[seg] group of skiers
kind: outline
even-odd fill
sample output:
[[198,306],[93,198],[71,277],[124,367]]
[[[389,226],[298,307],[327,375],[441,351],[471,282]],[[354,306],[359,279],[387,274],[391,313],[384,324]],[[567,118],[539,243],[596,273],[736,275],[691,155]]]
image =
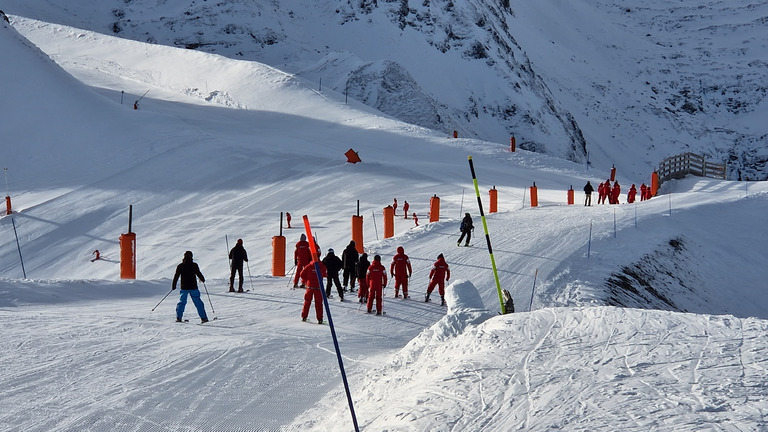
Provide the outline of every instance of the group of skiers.
[[[294,279],[294,288],[306,288],[301,315],[302,321],[307,321],[310,309],[313,302],[318,323],[323,324],[323,313],[322,294],[317,276],[318,272],[325,280],[326,298],[332,298],[331,290],[335,284],[340,301],[344,301],[345,293],[357,293],[358,302],[366,306],[367,313],[374,313],[374,306],[376,315],[383,315],[383,290],[388,284],[387,268],[382,263],[380,254],[374,255],[373,262],[369,261],[368,254],[358,252],[354,241],[350,241],[339,258],[335,253],[334,249],[330,248],[324,258],[320,259],[320,249],[317,245],[317,262],[312,259],[306,236],[302,234],[300,240],[295,244],[294,261],[296,268]],[[392,259],[389,269],[389,276],[394,282],[394,298],[410,299],[408,292],[409,280],[412,275],[412,268],[409,257],[401,245]],[[429,276],[430,280],[425,298],[426,302],[430,301],[430,295],[437,286],[441,299],[441,304],[445,305],[445,282],[450,279],[450,270],[441,253],[434,264]],[[342,271],[343,283],[338,275]]]
[[[621,187],[618,181],[615,181],[612,186],[609,178],[603,183],[599,183],[598,188],[598,204],[605,204],[606,198],[609,204],[620,204],[619,199],[621,192]],[[594,188],[588,180],[584,187],[585,197],[585,206],[592,206],[592,195]],[[651,188],[642,183],[640,189],[640,202],[651,198]],[[627,194],[627,203],[634,203],[637,198],[637,190],[635,184],[632,184]]]

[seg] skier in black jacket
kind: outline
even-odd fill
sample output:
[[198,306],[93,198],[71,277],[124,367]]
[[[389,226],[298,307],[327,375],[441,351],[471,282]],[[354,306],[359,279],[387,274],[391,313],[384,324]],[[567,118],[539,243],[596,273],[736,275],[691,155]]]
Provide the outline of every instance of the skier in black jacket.
[[332,284],[335,283],[339,296],[341,302],[344,300],[344,291],[339,280],[339,272],[343,267],[343,263],[341,259],[335,255],[334,249],[330,248],[322,261],[326,268],[327,273],[326,294],[330,299]]
[[356,267],[359,260],[359,255],[354,241],[350,241],[349,245],[345,249],[342,254],[343,270],[343,282],[342,287],[346,290],[347,285],[350,292],[354,292],[354,289],[356,277]]
[[473,222],[470,213],[466,212],[464,217],[462,221],[460,226],[461,234],[460,238],[458,239],[457,246],[461,246],[460,245],[466,234],[466,241],[464,246],[469,246],[473,228],[474,230]]
[[187,295],[191,296],[198,313],[203,323],[208,322],[207,316],[197,283],[197,277],[201,282],[205,282],[205,278],[200,271],[199,267],[193,260],[193,253],[190,251],[185,251],[182,263],[177,266],[172,285],[172,290],[176,289],[178,280],[181,279],[181,285],[180,300],[176,307],[177,322],[181,322],[187,301]]
[[229,258],[231,261],[231,271],[229,289],[230,293],[235,291],[233,286],[234,282],[235,274],[237,272],[239,276],[239,285],[238,292],[243,294],[243,263],[248,261],[247,253],[243,246],[243,240],[238,238],[236,246],[231,249],[229,253]]

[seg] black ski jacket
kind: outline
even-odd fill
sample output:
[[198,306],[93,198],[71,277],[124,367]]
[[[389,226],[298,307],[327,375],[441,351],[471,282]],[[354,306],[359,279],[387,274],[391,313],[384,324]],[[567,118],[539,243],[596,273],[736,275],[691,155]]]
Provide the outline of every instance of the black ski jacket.
[[324,257],[322,261],[326,268],[328,275],[338,275],[339,271],[342,269],[343,265],[342,260],[333,253],[329,253]]
[[248,260],[247,253],[242,244],[238,244],[232,248],[229,254],[229,257],[232,261],[232,266],[235,268],[242,268],[244,260],[246,263]]
[[185,259],[177,266],[171,287],[176,290],[177,282],[181,278],[181,290],[198,290],[197,280],[198,276],[202,282],[205,282],[205,278],[200,271],[198,264],[190,260]]
[[359,254],[356,249],[353,243],[349,244],[342,253],[343,268],[348,269],[355,269],[357,264],[359,260]]

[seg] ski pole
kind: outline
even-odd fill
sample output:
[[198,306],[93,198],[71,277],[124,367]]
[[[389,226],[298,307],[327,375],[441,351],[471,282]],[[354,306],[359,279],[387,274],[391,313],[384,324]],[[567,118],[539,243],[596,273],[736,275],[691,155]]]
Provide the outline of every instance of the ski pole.
[[155,310],[170,294],[173,290],[172,288],[160,301],[161,302],[158,302],[156,306],[151,309],[151,312]]
[[211,299],[206,286],[205,282],[203,282],[204,287],[208,298],[209,299],[209,303],[211,306],[211,310],[215,315],[215,311],[211,301]]
[[252,278],[250,270],[248,261],[246,261],[246,265],[247,267],[248,273],[251,289],[252,292],[254,290],[253,285]]

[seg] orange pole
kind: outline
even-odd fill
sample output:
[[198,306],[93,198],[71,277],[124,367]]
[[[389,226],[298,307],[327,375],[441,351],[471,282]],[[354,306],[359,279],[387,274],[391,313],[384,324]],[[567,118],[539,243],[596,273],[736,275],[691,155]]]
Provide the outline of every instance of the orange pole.
[[497,190],[494,185],[494,187],[493,188],[489,190],[489,196],[490,200],[489,213],[495,213],[498,211],[497,208],[497,199],[498,193],[497,195]]
[[534,181],[533,186],[530,187],[531,201],[531,205],[532,207],[536,207],[538,206],[537,187]]
[[430,198],[430,202],[429,223],[439,221],[440,211],[440,198],[435,195]]
[[363,234],[363,216],[357,215],[353,215],[351,221],[352,239],[355,243],[356,250],[360,253],[364,253]]
[[659,188],[659,177],[658,173],[654,171],[652,174],[651,183],[651,196],[656,196]]
[[573,205],[574,203],[574,191],[572,187],[571,185],[571,187],[567,192],[567,204],[569,205]]
[[513,135],[510,139],[510,150],[511,152],[515,152],[516,150],[516,139]]
[[615,181],[616,171],[616,169],[614,165],[611,169],[610,174],[610,179],[612,182]]
[[272,262],[272,276],[285,276],[286,250],[286,239],[283,235],[272,237],[272,247],[273,251]]
[[6,208],[6,215],[8,215],[12,214],[12,209],[11,200],[10,196],[6,196],[5,198],[7,210]]
[[390,238],[394,236],[394,209],[391,205],[383,208],[384,226],[384,238]]
[[458,138],[458,133],[455,129],[453,132],[453,138]]
[[119,241],[120,247],[120,275],[121,279],[136,279],[136,234],[132,232],[125,234],[121,234]]

